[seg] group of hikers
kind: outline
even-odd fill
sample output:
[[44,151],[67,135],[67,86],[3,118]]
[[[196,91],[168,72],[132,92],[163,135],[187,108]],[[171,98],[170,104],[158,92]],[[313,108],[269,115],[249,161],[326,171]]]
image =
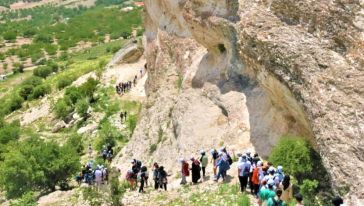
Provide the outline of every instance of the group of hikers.
[[[132,189],[134,189],[137,187],[137,183],[140,182],[139,191],[140,193],[144,193],[144,186],[148,186],[148,182],[149,176],[147,168],[144,164],[143,166],[140,160],[133,159],[130,164],[132,164],[131,169],[128,170],[126,175],[126,179],[129,183],[130,184]],[[167,182],[168,184],[167,177],[168,175],[163,166],[159,166],[158,163],[154,163],[153,166],[153,175],[154,187],[156,191],[160,188],[165,190],[166,192],[167,188]]]
[[[293,189],[290,175],[285,174],[282,166],[274,167],[272,163],[263,161],[256,152],[253,156],[250,151],[245,153],[237,153],[236,156],[238,158],[236,166],[237,174],[239,181],[241,192],[245,193],[249,187],[251,194],[257,198],[259,206],[283,206],[288,205],[295,200],[297,206],[303,206],[303,196],[298,193],[293,196]],[[200,180],[204,181],[206,177],[206,168],[209,162],[212,163],[214,177],[214,181],[218,182],[221,177],[224,182],[228,177],[227,173],[231,168],[233,163],[233,159],[225,146],[219,150],[213,149],[210,151],[211,161],[205,151],[201,149],[199,158],[191,157],[190,162],[180,157],[181,171],[181,185],[187,184],[187,177],[191,176],[191,180],[192,184],[197,184]],[[140,181],[139,193],[144,193],[144,187],[148,182],[148,174],[147,167],[143,165],[141,161],[133,159],[131,169],[127,171],[126,178],[134,190],[137,186]],[[157,191],[160,188],[167,190],[167,174],[163,166],[159,166],[158,163],[153,163],[153,173],[154,187]],[[343,201],[340,197],[336,197],[332,202],[334,206],[342,205]]]
[[[97,190],[99,190],[99,189],[102,184],[106,184],[108,179],[108,173],[106,165],[101,164],[96,165],[95,161],[93,160],[89,160],[82,168],[81,172],[76,176],[76,180],[79,185],[81,185],[81,183],[85,183],[89,185],[95,185]],[[112,146],[110,145],[104,145],[101,150],[100,155],[102,158],[104,162],[104,164],[106,164],[106,162],[111,163],[113,156],[114,152]],[[89,153],[89,157],[91,157],[92,153],[92,147],[90,143],[88,147]]]
[[[120,95],[126,93],[131,90],[132,86],[134,86],[135,87],[137,83],[138,75],[135,75],[133,79],[134,80],[123,82],[121,82],[115,86],[116,91],[118,95]],[[140,77],[141,79],[143,75],[143,71],[141,68],[140,73]]]
[[80,186],[82,184],[80,183],[85,183],[89,185],[94,185],[96,186],[96,190],[100,190],[99,189],[102,184],[106,184],[108,180],[108,173],[107,168],[103,165],[95,165],[95,161],[90,160],[86,165],[84,165],[79,175],[76,176],[76,180]]

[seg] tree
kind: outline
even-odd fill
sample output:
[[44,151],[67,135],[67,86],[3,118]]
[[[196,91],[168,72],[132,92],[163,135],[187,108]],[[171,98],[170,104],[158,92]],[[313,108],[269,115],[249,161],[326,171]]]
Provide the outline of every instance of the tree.
[[311,173],[313,166],[313,161],[311,158],[311,148],[308,142],[302,138],[296,137],[282,137],[278,143],[273,149],[268,159],[275,165],[279,165],[283,166],[288,173],[294,175],[300,180],[302,180],[301,176],[307,173]]
[[24,99],[21,97],[17,95],[14,96],[8,101],[7,108],[9,112],[12,112],[16,110],[21,108],[22,106],[23,101],[24,103]]
[[51,91],[51,87],[48,85],[39,85],[35,87],[32,93],[32,98],[37,99],[41,97],[44,97],[45,95],[50,93]]
[[47,66],[41,66],[33,70],[33,75],[36,76],[44,78],[48,77],[53,71],[51,67]]
[[32,94],[34,89],[34,86],[30,85],[25,85],[21,87],[19,91],[19,96],[23,98],[25,100],[27,100],[30,94]]
[[6,193],[7,198],[17,198],[30,191],[55,191],[55,186],[66,182],[69,180],[70,176],[76,173],[80,167],[80,159],[74,148],[66,145],[62,147],[53,142],[47,142],[37,137],[32,137],[23,141],[15,143],[9,146],[8,152],[4,153],[4,161],[0,162],[0,186]]
[[72,112],[74,108],[72,106],[69,101],[67,101],[64,97],[63,99],[59,99],[55,105],[54,108],[55,113],[58,118],[64,119]]

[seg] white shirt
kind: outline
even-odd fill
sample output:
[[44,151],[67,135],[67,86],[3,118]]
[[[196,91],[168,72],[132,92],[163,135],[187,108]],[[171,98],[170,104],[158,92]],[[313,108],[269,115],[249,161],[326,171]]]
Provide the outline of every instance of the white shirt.
[[249,171],[250,171],[251,164],[250,161],[239,161],[239,164],[238,162],[237,167],[240,171],[239,176],[244,176],[244,174],[245,168],[249,168],[248,172]]

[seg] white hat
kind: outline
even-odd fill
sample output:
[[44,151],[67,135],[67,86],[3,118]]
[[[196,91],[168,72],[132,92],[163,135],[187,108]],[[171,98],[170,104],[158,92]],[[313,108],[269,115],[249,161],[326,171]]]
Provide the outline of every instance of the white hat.
[[201,150],[200,153],[201,154],[205,153],[205,151],[203,150]]
[[283,171],[283,167],[282,166],[278,166],[277,169],[280,173],[281,172]]
[[262,166],[263,165],[262,161],[258,161],[257,164],[257,166]]

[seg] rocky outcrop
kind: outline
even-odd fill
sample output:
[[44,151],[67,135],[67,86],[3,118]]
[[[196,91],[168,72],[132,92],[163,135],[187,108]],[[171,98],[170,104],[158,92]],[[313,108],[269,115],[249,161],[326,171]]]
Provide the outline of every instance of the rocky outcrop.
[[138,158],[150,163],[157,161],[167,165],[167,169],[176,168],[178,157],[188,157],[200,150],[227,145],[229,150],[254,150],[264,156],[268,155],[272,147],[282,135],[293,134],[307,138],[315,147],[320,154],[332,180],[332,185],[335,190],[350,189],[346,196],[348,205],[364,205],[364,184],[357,180],[363,179],[364,161],[364,95],[363,54],[364,36],[362,24],[363,20],[363,1],[336,1],[246,0],[145,0],[145,56],[147,60],[148,76],[146,87],[148,99],[142,112],[141,118],[132,139],[119,155],[115,164],[120,167],[126,167],[130,158]]

